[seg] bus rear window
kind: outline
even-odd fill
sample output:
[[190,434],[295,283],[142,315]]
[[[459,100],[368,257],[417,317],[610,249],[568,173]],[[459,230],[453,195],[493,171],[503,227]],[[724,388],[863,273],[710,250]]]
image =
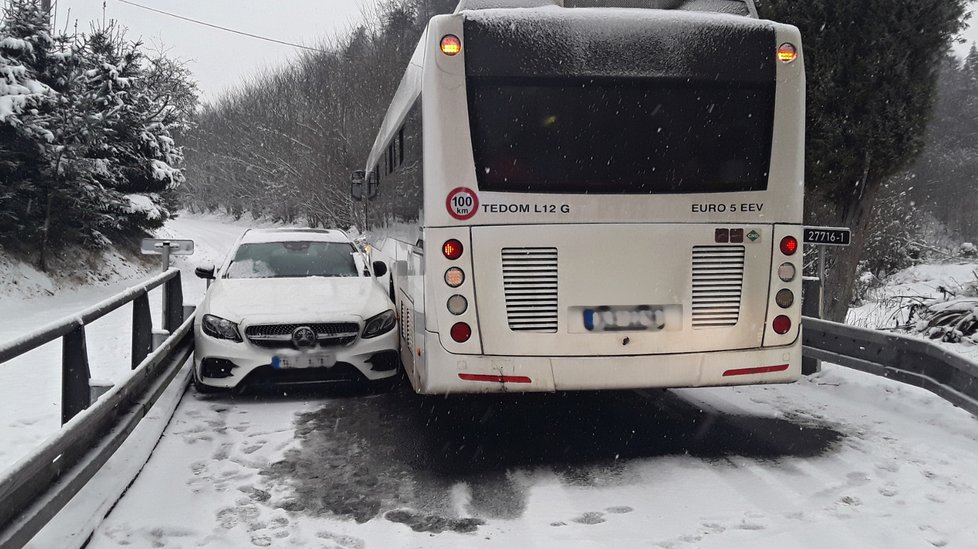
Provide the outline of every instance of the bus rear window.
[[538,193],[594,193],[617,194],[704,193],[766,190],[770,158],[774,103],[774,83],[705,84],[634,79],[519,79],[469,78],[468,85],[470,122],[478,182],[481,190]]

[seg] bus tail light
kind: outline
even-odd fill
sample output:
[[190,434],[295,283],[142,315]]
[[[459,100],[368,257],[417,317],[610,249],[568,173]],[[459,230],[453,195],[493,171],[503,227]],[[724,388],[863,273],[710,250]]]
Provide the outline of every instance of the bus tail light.
[[456,239],[449,239],[443,245],[443,253],[446,258],[450,260],[456,260],[460,258],[463,252],[463,247],[461,242]]
[[441,40],[440,44],[440,48],[443,54],[450,56],[453,56],[457,54],[461,51],[461,41],[457,36],[449,34],[444,36]]
[[471,337],[472,331],[470,326],[466,323],[462,322],[458,322],[453,325],[450,330],[450,333],[453,340],[458,343],[464,343]]
[[[790,330],[792,325],[791,321],[789,317],[785,315],[779,315],[772,321],[772,327],[775,332],[780,335],[787,334]],[[454,334],[454,327],[453,332]]]
[[798,241],[795,237],[791,236],[785,236],[780,242],[780,250],[784,255],[788,256],[793,255],[797,251],[798,247]]

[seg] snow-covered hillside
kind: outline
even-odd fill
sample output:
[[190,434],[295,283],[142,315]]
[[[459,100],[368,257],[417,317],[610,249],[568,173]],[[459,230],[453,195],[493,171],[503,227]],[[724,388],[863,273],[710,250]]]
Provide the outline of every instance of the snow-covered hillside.
[[[888,330],[907,325],[912,304],[918,304],[930,299],[946,297],[968,283],[978,282],[978,261],[935,264],[921,264],[903,270],[888,277],[877,287],[868,291],[862,305],[850,309],[846,323],[863,327]],[[978,360],[978,347],[966,342],[959,344],[943,343],[958,352]]]
[[[111,252],[105,255],[105,263],[97,273],[74,279],[47,276],[28,265],[0,256],[0,341],[10,340],[50,323],[69,317],[116,294],[161,268],[134,267],[119,253]],[[0,469],[8,467],[60,427],[60,342],[55,341],[0,366]],[[173,256],[172,265],[181,269],[186,303],[196,303],[203,297],[204,283],[193,275],[194,267],[204,263],[219,262],[235,239],[249,226],[269,225],[213,215],[197,216],[185,215],[171,221],[158,233],[160,237],[195,239],[197,252],[191,256]],[[93,380],[111,383],[121,378],[130,368],[131,306],[125,306],[86,327],[89,359]],[[159,327],[161,290],[150,293],[155,326]]]

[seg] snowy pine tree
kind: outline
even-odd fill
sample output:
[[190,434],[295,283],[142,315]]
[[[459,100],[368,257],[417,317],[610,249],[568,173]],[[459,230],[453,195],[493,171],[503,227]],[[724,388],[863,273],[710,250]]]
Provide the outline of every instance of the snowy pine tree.
[[32,217],[40,202],[37,187],[33,184],[36,174],[35,170],[40,151],[32,145],[33,140],[49,138],[46,130],[33,124],[33,116],[53,95],[53,91],[37,77],[47,69],[46,55],[54,43],[46,30],[46,20],[36,5],[25,2],[11,5],[0,25],[0,185],[0,240],[20,237],[32,231]]
[[23,250],[40,249],[38,261],[43,270],[52,249],[75,242],[100,248],[117,236],[133,236],[161,225],[168,218],[172,192],[182,181],[182,150],[176,146],[173,133],[183,129],[196,104],[196,89],[186,69],[162,55],[147,59],[138,42],[126,42],[124,30],[115,23],[93,28],[89,35],[50,37],[48,18],[35,0],[9,0],[0,28],[0,237],[0,244],[20,244]]

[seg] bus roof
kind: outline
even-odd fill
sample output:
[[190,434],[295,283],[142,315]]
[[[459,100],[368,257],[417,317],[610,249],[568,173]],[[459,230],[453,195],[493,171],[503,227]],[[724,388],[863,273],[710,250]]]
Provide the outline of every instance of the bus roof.
[[758,17],[755,5],[753,0],[460,0],[455,13],[467,10],[519,8],[535,8],[551,6],[567,8],[599,7],[604,8],[639,8],[711,12],[745,16],[754,18]]
[[349,238],[343,231],[307,228],[273,228],[271,229],[251,229],[245,232],[241,239],[241,244],[298,241],[321,242],[350,242]]

